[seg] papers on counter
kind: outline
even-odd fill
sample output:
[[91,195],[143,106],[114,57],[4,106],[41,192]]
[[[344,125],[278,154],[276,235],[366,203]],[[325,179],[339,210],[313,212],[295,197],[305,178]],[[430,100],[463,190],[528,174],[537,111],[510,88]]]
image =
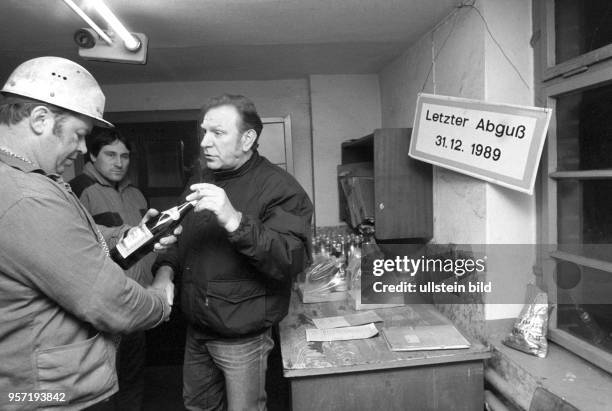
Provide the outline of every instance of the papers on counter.
[[314,318],[312,320],[313,324],[318,328],[314,329],[307,329],[306,332],[307,341],[336,341],[371,338],[379,333],[374,324],[376,322],[383,322],[382,318],[374,311],[363,312],[341,316]]
[[317,318],[313,318],[312,321],[317,328],[322,329],[329,329],[334,328],[354,326],[378,322],[383,322],[382,318],[374,311],[363,312],[341,316]]
[[373,323],[369,323],[369,324],[357,326],[352,326],[339,328],[319,329],[320,328],[312,329],[306,329],[306,337],[308,342],[317,341],[337,341],[370,338],[378,334],[378,330]]
[[382,328],[382,333],[391,351],[439,350],[469,348],[471,344],[452,324],[445,324],[441,325],[436,325],[406,326]]

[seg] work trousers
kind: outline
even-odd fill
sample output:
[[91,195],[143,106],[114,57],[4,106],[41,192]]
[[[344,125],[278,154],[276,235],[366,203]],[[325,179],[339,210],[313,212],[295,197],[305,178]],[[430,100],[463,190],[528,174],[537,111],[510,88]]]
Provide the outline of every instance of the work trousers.
[[265,380],[268,356],[274,345],[270,329],[254,337],[230,339],[208,339],[189,325],[187,332],[184,367],[183,372],[183,396],[186,409],[192,411],[217,410],[241,411],[250,410],[266,410],[266,401]]

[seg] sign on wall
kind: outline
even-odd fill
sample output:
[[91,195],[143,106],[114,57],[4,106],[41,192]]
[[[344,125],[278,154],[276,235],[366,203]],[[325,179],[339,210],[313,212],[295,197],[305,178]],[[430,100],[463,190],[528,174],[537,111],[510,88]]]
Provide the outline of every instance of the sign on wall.
[[411,157],[532,195],[538,165],[551,116],[552,110],[548,108],[486,103],[482,101],[421,93],[418,97],[409,152]]

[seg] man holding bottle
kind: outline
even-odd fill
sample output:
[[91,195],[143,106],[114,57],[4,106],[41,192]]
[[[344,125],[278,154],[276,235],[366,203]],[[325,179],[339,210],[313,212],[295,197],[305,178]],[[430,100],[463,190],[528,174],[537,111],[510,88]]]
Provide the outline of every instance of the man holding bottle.
[[183,395],[186,408],[190,410],[260,410],[266,407],[265,379],[268,355],[272,348],[271,328],[287,314],[292,282],[296,274],[302,271],[309,255],[312,204],[304,191],[292,176],[260,155],[255,148],[263,126],[253,103],[242,95],[224,95],[210,100],[203,109],[201,146],[205,169],[194,180],[185,194],[187,201],[197,201],[194,213],[188,213],[183,222],[185,230],[178,243],[178,248],[158,257],[156,277],[171,280],[175,273],[180,273],[182,288],[181,307],[188,321],[183,378]]
[[[85,164],[82,173],[69,182],[73,191],[98,224],[110,228],[119,228],[125,224],[136,227],[148,208],[146,199],[139,189],[132,185],[127,175],[129,169],[131,146],[125,137],[116,131],[108,128],[96,128],[86,139],[88,161]],[[144,389],[144,371],[146,352],[146,333],[142,330],[122,336],[117,355],[117,368],[119,391],[106,403],[99,405],[96,409],[129,411],[141,409]],[[152,285],[151,267],[155,260],[155,254],[150,253],[126,271],[126,275],[145,287]]]
[[[105,97],[96,81],[87,70],[72,61],[56,57],[42,57],[26,61],[15,69],[1,90],[0,107],[0,185],[4,188],[0,200],[0,336],[0,410],[33,409],[54,404],[68,410],[85,408],[107,398],[117,390],[114,335],[154,327],[168,318],[171,308],[164,288],[143,288],[124,274],[123,270],[109,258],[109,250],[127,228],[107,230],[98,226],[61,177],[66,167],[72,164],[77,154],[86,152],[85,138],[95,124],[102,127],[113,127],[103,117]],[[169,235],[155,248],[162,249],[177,239]],[[16,402],[15,393],[28,394]],[[148,212],[144,221],[156,213]]]

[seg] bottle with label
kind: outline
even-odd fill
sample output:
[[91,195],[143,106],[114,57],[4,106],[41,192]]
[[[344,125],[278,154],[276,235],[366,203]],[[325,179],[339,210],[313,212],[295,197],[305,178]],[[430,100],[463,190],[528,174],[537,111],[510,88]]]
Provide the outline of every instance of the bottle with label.
[[143,257],[153,250],[153,246],[160,238],[170,235],[180,222],[194,207],[196,201],[184,203],[162,212],[156,217],[151,219],[144,224],[134,227],[127,231],[125,235],[110,252],[110,256],[122,269],[127,270]]

